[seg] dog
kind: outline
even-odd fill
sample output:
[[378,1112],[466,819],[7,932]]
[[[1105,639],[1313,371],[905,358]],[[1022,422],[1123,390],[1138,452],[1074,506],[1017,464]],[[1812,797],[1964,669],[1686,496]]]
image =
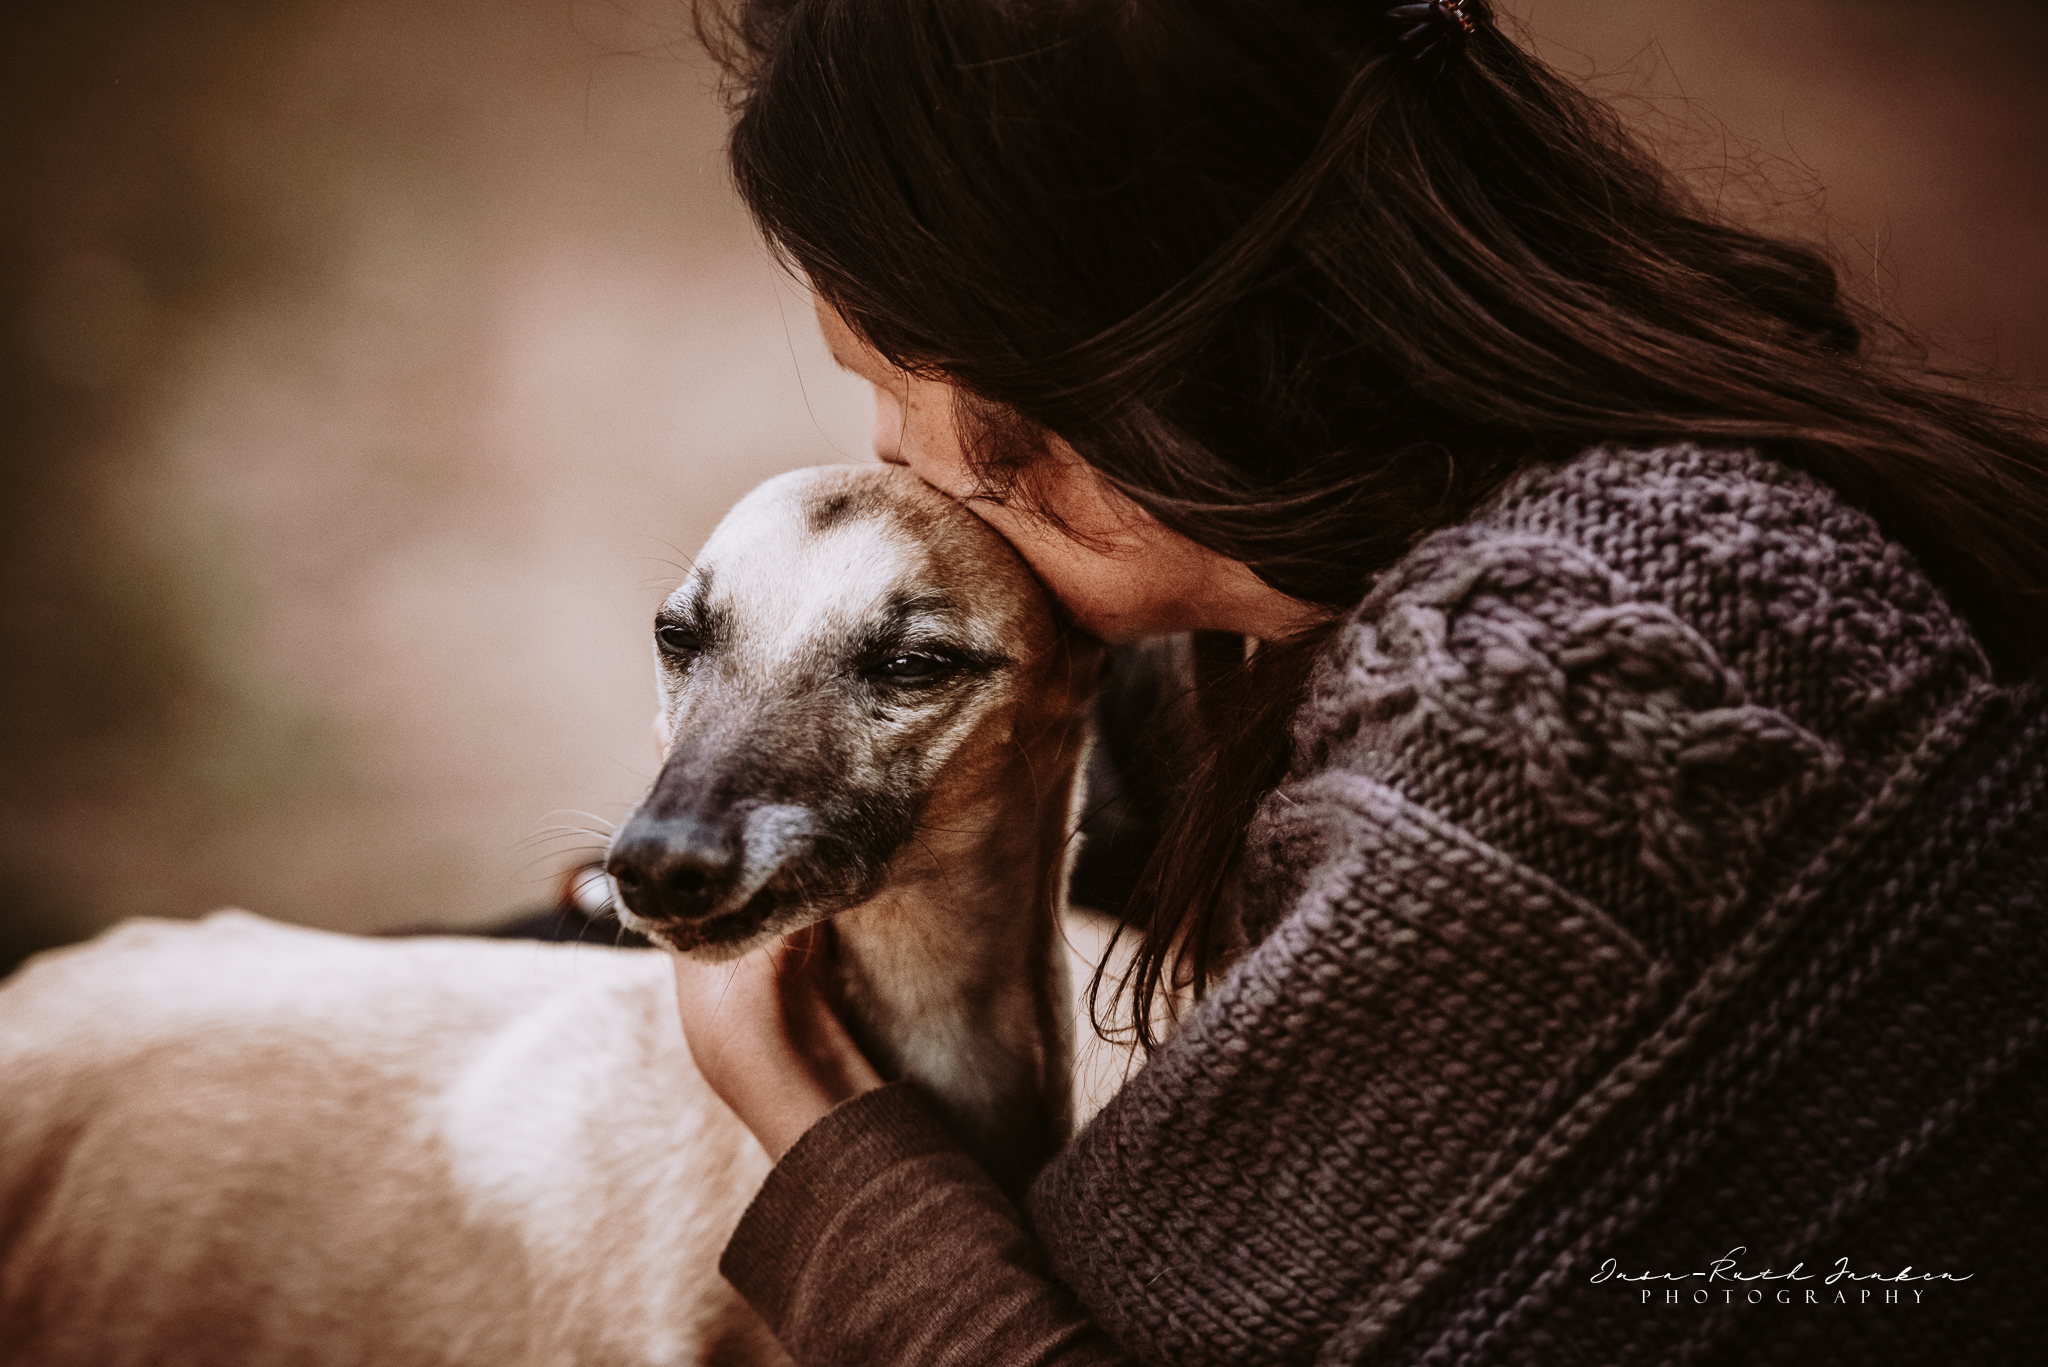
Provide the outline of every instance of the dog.
[[[31,962],[0,990],[0,1361],[28,1365],[769,1363],[785,1360],[764,1326],[715,1273],[716,1259],[769,1161],[696,1074],[675,1023],[667,959],[660,951],[447,938],[369,940],[285,927],[231,911],[194,924],[143,921]],[[921,1085],[999,1181],[1015,1192],[1070,1127],[1073,1004],[1059,925],[1099,646],[1059,625],[1047,596],[1004,541],[971,514],[899,469],[831,466],[772,479],[733,509],[657,619],[655,650],[669,740],[662,770],[608,852],[627,924],[675,952],[725,959],[817,922],[854,1032],[882,1073]]]

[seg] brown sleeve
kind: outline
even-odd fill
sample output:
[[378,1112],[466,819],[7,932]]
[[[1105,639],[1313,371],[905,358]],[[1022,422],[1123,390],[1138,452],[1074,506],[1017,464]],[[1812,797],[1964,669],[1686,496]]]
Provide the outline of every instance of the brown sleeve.
[[1071,1292],[1051,1278],[1043,1253],[1011,1204],[912,1087],[894,1083],[843,1103],[807,1131],[777,1165],[747,1211],[721,1260],[721,1271],[763,1317],[801,1367],[841,1364],[883,1367],[1093,1367],[1130,1361],[1088,1319]]

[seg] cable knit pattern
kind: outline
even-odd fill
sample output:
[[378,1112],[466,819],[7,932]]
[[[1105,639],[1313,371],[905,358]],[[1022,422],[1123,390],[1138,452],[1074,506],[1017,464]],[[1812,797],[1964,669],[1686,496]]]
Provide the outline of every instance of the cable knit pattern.
[[[1029,1209],[1062,1277],[1140,1360],[1177,1363],[1402,1362],[1923,1361],[1887,1355],[1893,1341],[1996,1361],[2039,1329],[2040,1256],[2012,1201],[2047,1196],[2040,1170],[2044,829],[2048,720],[2036,689],[1996,687],[1972,637],[1902,550],[1816,482],[1747,452],[1601,449],[1521,478],[1470,521],[1427,538],[1380,580],[1319,662],[1288,774],[1248,833],[1240,913],[1253,948],[1165,1048],[1041,1177]],[[1640,1306],[1633,1288],[1587,1280],[1605,1257],[1639,1271],[1700,1268],[1740,1243],[1757,1266],[1910,1263],[1977,1275],[1900,1324]]]
[[1629,853],[1673,899],[1711,926],[1742,899],[1772,838],[1835,773],[1840,753],[1780,711],[1753,704],[1742,680],[1703,637],[1662,604],[1638,600],[1619,577],[1582,550],[1555,541],[1467,526],[1433,537],[1405,561],[1362,607],[1317,678],[1303,735],[1311,738],[1308,767],[1398,773],[1399,759],[1434,745],[1483,755],[1519,776],[1536,824],[1566,828]]

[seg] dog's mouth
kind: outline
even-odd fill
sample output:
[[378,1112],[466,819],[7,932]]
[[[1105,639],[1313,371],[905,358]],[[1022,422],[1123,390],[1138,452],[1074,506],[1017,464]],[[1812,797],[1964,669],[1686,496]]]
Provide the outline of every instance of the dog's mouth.
[[734,959],[766,942],[828,917],[864,899],[861,890],[839,890],[822,894],[810,878],[801,891],[779,879],[758,890],[739,907],[695,919],[651,918],[620,906],[620,919],[648,938],[676,952],[708,960]]
[[667,945],[678,952],[689,953],[725,948],[736,949],[759,937],[765,928],[787,910],[786,899],[770,888],[762,888],[737,910],[692,921],[650,921],[636,916],[642,933]]

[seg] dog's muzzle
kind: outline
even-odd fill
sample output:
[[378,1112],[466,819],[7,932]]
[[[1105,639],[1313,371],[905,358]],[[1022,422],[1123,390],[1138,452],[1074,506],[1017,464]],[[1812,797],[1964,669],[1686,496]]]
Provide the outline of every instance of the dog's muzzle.
[[739,812],[650,814],[638,813],[620,830],[604,866],[617,885],[624,908],[643,924],[633,926],[685,949],[736,942],[756,932],[771,913],[766,892],[775,875],[811,848],[816,830],[815,817],[806,807],[762,804]]

